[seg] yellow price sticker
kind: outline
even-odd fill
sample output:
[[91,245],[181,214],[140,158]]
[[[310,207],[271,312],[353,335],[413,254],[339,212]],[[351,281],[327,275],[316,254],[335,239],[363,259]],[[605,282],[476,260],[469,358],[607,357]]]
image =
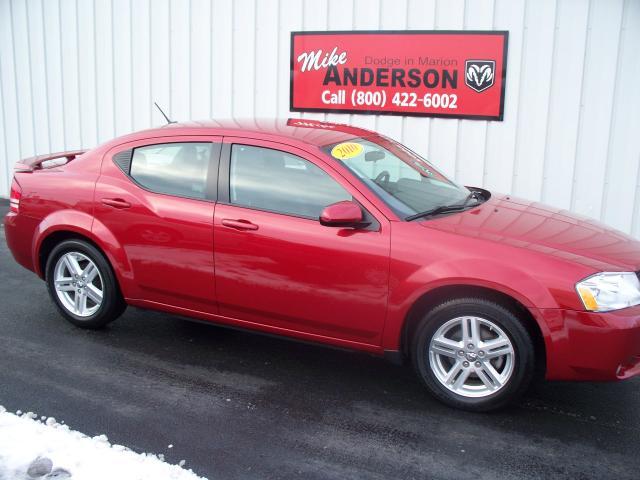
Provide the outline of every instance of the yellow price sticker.
[[341,143],[333,147],[331,151],[331,154],[334,158],[342,160],[350,159],[359,156],[363,151],[363,147],[361,144],[353,142],[344,142],[346,143]]

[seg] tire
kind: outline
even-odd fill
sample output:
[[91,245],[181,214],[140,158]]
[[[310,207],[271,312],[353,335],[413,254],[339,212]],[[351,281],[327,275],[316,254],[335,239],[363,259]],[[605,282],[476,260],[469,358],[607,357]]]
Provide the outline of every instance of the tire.
[[[45,277],[50,297],[64,318],[77,327],[89,329],[96,329],[101,328],[118,318],[126,309],[126,305],[120,292],[113,270],[105,257],[96,247],[85,241],[77,239],[70,239],[62,242],[55,246],[48,257],[45,270]],[[86,273],[84,281],[81,273]],[[94,267],[89,269],[90,263]]]
[[449,406],[470,411],[489,411],[499,409],[516,400],[529,386],[534,376],[535,369],[534,345],[528,330],[512,311],[497,303],[481,298],[461,298],[447,301],[430,310],[421,320],[412,339],[412,359],[415,370],[425,385],[436,398]]

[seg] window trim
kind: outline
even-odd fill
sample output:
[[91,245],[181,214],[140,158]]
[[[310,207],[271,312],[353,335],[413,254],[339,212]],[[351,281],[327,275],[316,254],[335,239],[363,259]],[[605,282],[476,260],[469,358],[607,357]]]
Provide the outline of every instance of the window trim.
[[377,217],[368,210],[356,197],[351,190],[338,182],[327,170],[324,166],[310,159],[308,154],[304,155],[305,152],[296,147],[286,144],[278,143],[267,140],[238,137],[224,137],[220,157],[218,169],[218,195],[217,202],[229,206],[301,219],[308,220],[318,223],[318,218],[277,211],[232,203],[230,199],[230,173],[231,151],[233,146],[237,145],[269,149],[279,151],[287,154],[296,156],[312,164],[321,170],[346,191],[351,196],[353,201],[361,207],[364,219],[371,224],[361,230],[381,231],[381,224]]
[[[214,140],[208,136],[201,139],[193,137],[184,140],[174,137],[168,140],[165,136],[157,139],[162,141],[148,143],[144,140],[135,142],[135,145],[127,144],[126,148],[117,151],[111,154],[111,160],[115,165],[131,182],[144,191],[158,195],[162,195],[174,198],[178,198],[215,203],[217,199],[217,180],[221,155],[223,137],[218,137]],[[211,149],[207,177],[205,181],[204,198],[157,191],[151,189],[137,181],[131,174],[131,169],[134,153],[136,149],[161,145],[180,144],[184,144],[188,143],[211,144]],[[116,158],[128,152],[129,157],[127,161],[122,160],[119,162]]]

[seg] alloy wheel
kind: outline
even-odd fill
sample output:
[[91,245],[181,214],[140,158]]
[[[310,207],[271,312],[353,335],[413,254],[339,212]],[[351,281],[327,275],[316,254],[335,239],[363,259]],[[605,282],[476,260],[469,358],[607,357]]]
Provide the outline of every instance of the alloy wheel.
[[79,252],[69,252],[64,254],[57,260],[54,270],[54,283],[56,293],[64,308],[74,315],[81,317],[90,317],[99,309],[103,301],[104,285],[99,269],[89,257]]
[[464,397],[475,398],[488,396],[498,391],[506,385],[514,370],[515,354],[513,345],[510,339],[500,327],[490,320],[474,316],[462,316],[448,321],[439,328],[432,337],[428,351],[429,363],[431,370],[439,382],[449,390]]

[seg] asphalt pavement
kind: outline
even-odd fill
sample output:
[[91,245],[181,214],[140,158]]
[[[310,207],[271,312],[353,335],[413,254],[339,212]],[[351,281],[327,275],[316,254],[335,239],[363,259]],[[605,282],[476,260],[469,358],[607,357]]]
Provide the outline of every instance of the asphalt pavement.
[[[186,459],[186,466],[211,479],[225,478],[508,479],[546,478],[597,479],[640,479],[640,378],[620,383],[541,383],[516,405],[499,413],[475,414],[453,410],[436,402],[418,382],[409,367],[398,367],[369,355],[336,350],[202,324],[166,314],[129,308],[121,318],[103,331],[82,331],[65,322],[56,312],[46,293],[45,283],[13,261],[0,228],[0,404],[12,411],[21,410],[54,417],[89,435],[106,434],[111,441],[139,451],[163,453],[171,464]],[[2,218],[8,207],[0,206]]]

